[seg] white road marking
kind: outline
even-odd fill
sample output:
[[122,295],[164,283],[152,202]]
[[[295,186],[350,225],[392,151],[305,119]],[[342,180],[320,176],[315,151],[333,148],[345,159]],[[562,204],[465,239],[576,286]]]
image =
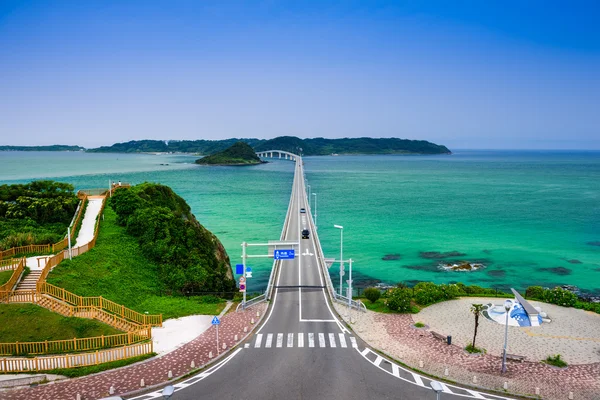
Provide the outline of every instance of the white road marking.
[[396,377],[400,377],[399,372],[399,368],[396,364],[392,364],[392,374]]
[[370,349],[366,348],[360,353],[364,356],[366,356],[370,351]]
[[309,346],[310,348],[314,347],[315,343],[314,342],[314,333],[308,333]]
[[420,386],[425,387],[425,386],[420,376],[414,373],[412,373],[414,379],[416,384]]
[[377,356],[375,361],[373,363],[374,365],[379,366],[383,360],[383,358],[379,356]]
[[288,333],[287,340],[287,346],[288,348],[293,347],[293,333]]
[[455,393],[453,392],[449,389],[447,385],[441,382],[440,381],[441,386],[442,384],[443,392],[453,394]]
[[313,319],[300,319],[301,322],[332,322],[337,323],[337,321],[335,320],[331,320]]
[[278,333],[277,336],[276,346],[277,348],[281,348],[282,347],[283,339],[283,333]]
[[474,397],[478,399],[485,399],[484,395],[483,397],[479,392],[472,391],[474,390],[464,389],[466,391]]
[[274,334],[271,333],[267,334],[265,346],[267,348],[271,348],[272,344],[273,335]]
[[347,348],[346,340],[345,339],[345,335],[343,333],[339,333],[338,336],[339,336],[340,344],[342,348]]
[[300,348],[304,347],[304,334],[302,333],[298,333],[298,347]]
[[350,342],[351,340],[352,347],[357,349],[358,347],[357,342],[355,337],[350,337]]
[[250,346],[249,342],[248,344],[247,342],[244,346],[244,348],[249,348]]
[[256,335],[255,348],[260,348],[261,346],[261,345],[263,334],[258,334]]
[[330,347],[335,348],[336,346],[335,338],[335,334],[333,333],[329,333],[329,337]]
[[324,347],[326,347],[324,333],[320,333],[318,334],[319,340],[319,346],[323,348]]

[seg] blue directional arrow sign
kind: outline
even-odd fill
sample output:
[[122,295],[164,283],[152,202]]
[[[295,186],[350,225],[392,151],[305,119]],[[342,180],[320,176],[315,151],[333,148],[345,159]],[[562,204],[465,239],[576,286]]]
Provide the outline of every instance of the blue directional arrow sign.
[[214,316],[212,320],[212,325],[219,325],[220,323],[220,321],[218,317],[216,316]]
[[286,250],[274,250],[274,259],[278,260],[281,259],[281,260],[286,259],[294,259],[295,257],[295,250],[293,249],[288,249]]

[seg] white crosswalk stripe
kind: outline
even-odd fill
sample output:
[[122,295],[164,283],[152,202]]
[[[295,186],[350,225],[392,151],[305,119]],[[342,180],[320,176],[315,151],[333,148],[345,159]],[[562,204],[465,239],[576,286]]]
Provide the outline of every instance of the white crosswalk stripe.
[[[292,348],[296,347],[301,348],[305,348],[305,333],[300,332],[298,333],[275,333],[257,334],[255,337],[254,348],[262,348],[264,342],[264,348]],[[318,347],[323,348],[348,348],[347,339],[345,333],[316,333],[311,333],[307,333],[308,341],[308,348]],[[353,348],[357,347],[355,337],[349,336]],[[245,346],[246,349],[252,345],[248,343]],[[297,336],[297,341],[294,341],[294,336]],[[318,346],[316,343],[318,337]]]
[[352,343],[352,348],[358,348],[357,342],[355,337],[350,337],[351,345]]

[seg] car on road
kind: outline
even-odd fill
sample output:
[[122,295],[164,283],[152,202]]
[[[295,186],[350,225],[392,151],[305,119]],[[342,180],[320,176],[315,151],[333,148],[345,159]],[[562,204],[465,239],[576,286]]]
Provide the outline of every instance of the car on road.
[[302,232],[302,239],[309,239],[309,230],[307,229],[303,229]]
[[301,208],[300,211],[300,213],[306,213],[306,212],[305,208]]

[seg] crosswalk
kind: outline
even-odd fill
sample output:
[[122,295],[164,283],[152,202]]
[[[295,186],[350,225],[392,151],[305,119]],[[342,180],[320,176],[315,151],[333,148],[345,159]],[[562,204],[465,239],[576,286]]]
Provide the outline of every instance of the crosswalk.
[[359,348],[355,337],[346,335],[345,333],[303,332],[297,333],[274,333],[256,334],[251,342],[246,344],[244,348],[253,348],[257,349],[262,348],[268,349],[275,348],[333,348],[338,349]]

